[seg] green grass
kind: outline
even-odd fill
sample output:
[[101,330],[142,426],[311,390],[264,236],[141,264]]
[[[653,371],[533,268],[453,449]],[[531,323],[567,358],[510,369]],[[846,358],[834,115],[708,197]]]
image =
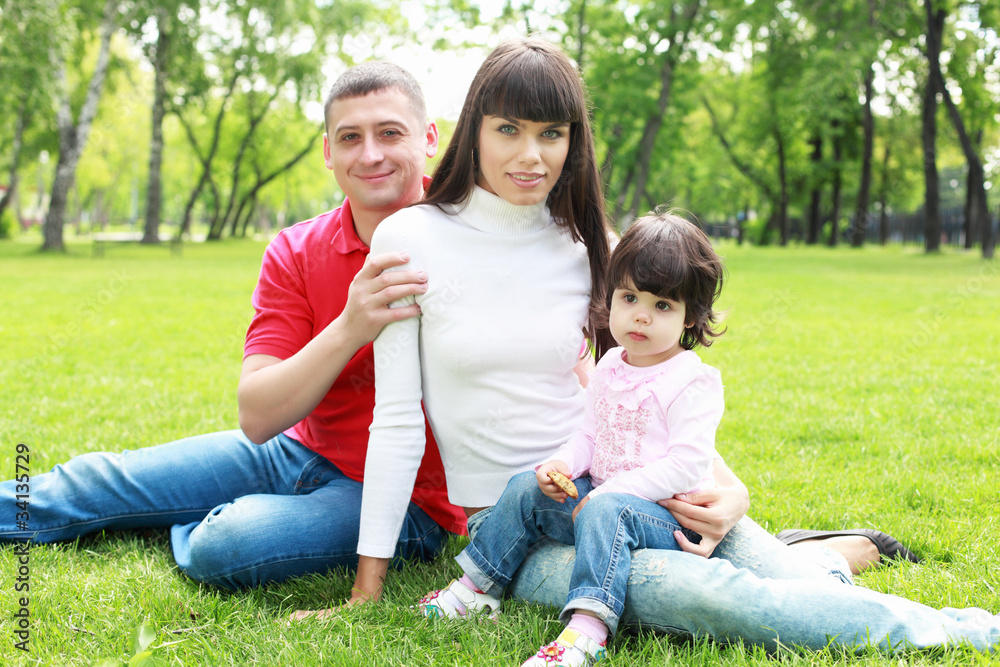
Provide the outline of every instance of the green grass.
[[[728,407],[718,439],[720,452],[751,489],[751,514],[768,528],[877,526],[898,535],[925,557],[924,563],[882,568],[860,577],[864,585],[937,606],[982,606],[1000,612],[998,401],[1000,394],[1000,265],[955,252],[928,257],[913,249],[724,248],[730,275],[723,299],[729,332],[702,356],[723,371]],[[69,257],[43,256],[26,244],[0,243],[0,477],[13,477],[16,443],[29,445],[33,475],[83,451],[133,448],[236,425],[235,393],[243,340],[263,244],[231,242],[185,246],[183,258],[171,257],[168,248],[110,247],[104,259],[92,259],[88,245],[70,246]],[[384,605],[348,611],[329,623],[282,624],[291,610],[333,605],[348,594],[352,579],[342,574],[308,578],[235,595],[197,585],[176,571],[164,530],[89,537],[75,544],[37,547],[31,551],[31,654],[13,649],[16,557],[11,547],[0,548],[0,663],[70,665],[129,660],[139,626],[156,634],[148,648],[162,664],[515,665],[557,632],[556,611],[510,603],[500,623],[473,626],[425,623],[407,609],[414,599],[456,573],[449,559],[415,566],[390,580]],[[808,665],[987,664],[990,659],[960,650],[892,658],[877,655],[795,654],[774,658],[757,649],[678,641],[641,633],[615,641],[607,665]]]

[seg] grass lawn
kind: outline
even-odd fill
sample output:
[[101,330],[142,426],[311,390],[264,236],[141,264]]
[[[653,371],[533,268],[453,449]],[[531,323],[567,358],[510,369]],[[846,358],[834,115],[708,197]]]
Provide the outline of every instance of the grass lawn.
[[[917,249],[740,248],[723,246],[730,275],[723,298],[729,332],[702,356],[722,371],[728,399],[717,447],[751,491],[751,515],[770,529],[875,526],[897,535],[926,560],[882,568],[859,577],[860,584],[937,606],[981,606],[1000,613],[1000,409],[1000,263],[985,263],[975,254],[924,255]],[[187,246],[179,259],[166,248],[111,247],[103,259],[91,259],[89,246],[71,246],[68,257],[41,256],[32,244],[0,243],[0,478],[14,478],[17,443],[28,445],[32,476],[84,451],[131,449],[237,425],[235,390],[263,244],[233,241]],[[75,544],[34,547],[30,556],[30,653],[14,649],[17,556],[9,545],[0,549],[0,664],[80,665],[129,662],[138,638],[158,664],[363,665],[516,665],[557,632],[556,611],[513,603],[497,625],[435,625],[416,618],[407,606],[458,571],[450,560],[415,566],[391,579],[383,605],[348,611],[329,623],[280,624],[292,609],[331,606],[347,596],[352,580],[342,574],[308,578],[237,595],[200,586],[180,574],[173,563],[165,530],[88,537]],[[991,659],[960,650],[898,657],[828,653],[771,657],[758,650],[632,634],[614,641],[607,665],[912,664],[986,664]]]

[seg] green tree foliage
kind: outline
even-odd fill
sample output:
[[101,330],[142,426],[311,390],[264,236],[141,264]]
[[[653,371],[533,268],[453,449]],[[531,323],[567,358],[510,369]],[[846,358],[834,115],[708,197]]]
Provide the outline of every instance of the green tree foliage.
[[[0,11],[0,72],[10,84],[0,91],[0,172],[15,187],[19,174],[37,173],[43,149],[60,160],[76,151],[83,166],[63,198],[70,219],[92,225],[133,223],[155,241],[162,220],[178,233],[200,230],[213,238],[291,222],[337,203],[335,183],[318,174],[319,102],[335,66],[391,54],[393,46],[440,48],[483,46],[484,35],[535,31],[562,44],[588,82],[609,210],[620,224],[664,203],[689,210],[709,224],[733,224],[734,233],[757,242],[888,242],[888,216],[917,209],[929,221],[928,248],[940,238],[936,210],[965,205],[966,243],[992,253],[985,217],[1000,169],[1000,67],[996,59],[1000,5],[979,0],[645,0],[509,0],[500,8],[473,0],[436,0],[415,10],[392,0],[381,3],[302,0],[113,0],[103,7],[77,0],[10,0]],[[80,131],[102,42],[102,9],[112,7],[105,95],[96,108],[89,142],[66,143],[67,127]],[[930,37],[927,8],[942,16],[936,43]],[[57,170],[40,181],[38,191],[55,188]],[[938,67],[927,57],[939,45]],[[59,62],[67,64],[64,84]]]
[[55,92],[53,53],[48,46],[49,40],[61,37],[59,33],[53,34],[53,27],[59,24],[56,2],[44,1],[11,0],[0,11],[0,79],[5,83],[0,88],[0,108],[8,111],[0,115],[0,136],[4,137],[4,149],[0,155],[0,164],[6,166],[7,188],[0,198],[0,218],[4,218],[5,213],[17,190],[24,153],[37,153],[45,147],[44,139],[34,129],[47,123],[50,101]]

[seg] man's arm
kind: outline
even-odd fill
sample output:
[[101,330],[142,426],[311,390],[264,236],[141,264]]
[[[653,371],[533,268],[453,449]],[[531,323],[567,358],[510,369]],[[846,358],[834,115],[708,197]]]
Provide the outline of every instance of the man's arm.
[[342,313],[298,352],[284,360],[273,356],[261,354],[250,355],[244,361],[238,387],[239,423],[247,437],[254,442],[263,443],[302,420],[318,405],[357,350],[373,340],[387,323],[419,315],[420,311],[416,304],[400,308],[388,308],[389,304],[403,297],[426,292],[426,275],[422,272],[384,270],[407,263],[409,259],[405,253],[387,253],[369,256],[349,287],[347,303]]
[[749,505],[749,496],[747,488],[737,476],[719,459],[713,459],[713,476],[718,484],[716,488],[689,494],[679,494],[673,498],[659,502],[670,511],[681,525],[702,535],[701,544],[694,544],[689,541],[678,531],[675,535],[681,548],[685,551],[708,557],[733,526],[745,515]]

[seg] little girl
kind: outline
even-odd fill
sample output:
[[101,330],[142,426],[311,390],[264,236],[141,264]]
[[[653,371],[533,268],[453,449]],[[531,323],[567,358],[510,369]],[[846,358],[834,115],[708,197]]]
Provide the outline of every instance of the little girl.
[[[624,606],[632,549],[679,549],[674,535],[681,526],[656,500],[714,486],[711,470],[716,429],[723,413],[723,388],[718,370],[702,363],[692,348],[711,345],[718,317],[712,307],[721,290],[724,266],[700,228],[673,214],[641,217],[624,235],[609,261],[607,310],[599,315],[619,346],[610,350],[598,363],[588,387],[585,421],[577,434],[536,470],[513,477],[499,500],[457,560],[465,574],[446,588],[423,597],[420,606],[427,616],[467,617],[474,614],[496,615],[502,593],[533,544],[544,535],[577,547],[569,594],[560,618],[569,624],[554,642],[544,646],[522,665],[590,665],[604,657],[606,638],[615,631]],[[553,469],[576,481],[579,500],[572,499],[547,476]]]

